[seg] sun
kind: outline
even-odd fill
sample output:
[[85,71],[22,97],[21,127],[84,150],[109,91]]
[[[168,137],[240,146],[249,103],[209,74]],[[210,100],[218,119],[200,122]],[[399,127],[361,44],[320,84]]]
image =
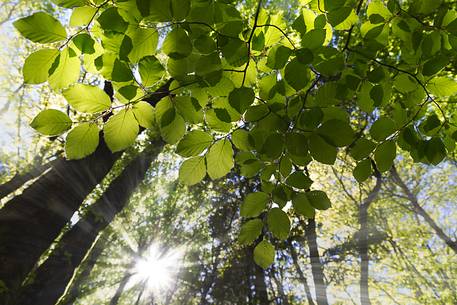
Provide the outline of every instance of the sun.
[[164,291],[171,287],[176,279],[181,263],[184,251],[181,249],[163,249],[157,242],[151,245],[137,261],[134,267],[132,282],[145,284],[147,289],[156,294]]

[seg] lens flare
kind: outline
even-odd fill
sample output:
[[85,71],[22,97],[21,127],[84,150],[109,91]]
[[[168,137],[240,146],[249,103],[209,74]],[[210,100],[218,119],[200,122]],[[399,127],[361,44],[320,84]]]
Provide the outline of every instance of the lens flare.
[[173,284],[176,279],[181,263],[182,258],[184,253],[183,249],[171,249],[165,250],[157,242],[149,247],[142,257],[137,260],[133,272],[134,274],[131,282],[138,283],[145,283],[148,290],[150,290],[155,294],[165,291]]

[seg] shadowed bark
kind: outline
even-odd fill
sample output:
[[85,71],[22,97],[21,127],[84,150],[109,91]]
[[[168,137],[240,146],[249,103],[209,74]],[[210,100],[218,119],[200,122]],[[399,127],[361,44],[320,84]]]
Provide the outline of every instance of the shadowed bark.
[[32,278],[33,282],[22,289],[20,294],[19,301],[11,304],[31,305],[35,304],[46,305],[52,305],[56,303],[63,293],[75,270],[88,252],[99,234],[127,204],[130,197],[143,178],[152,161],[156,158],[164,144],[160,139],[151,144],[151,150],[144,151],[131,162],[118,177],[114,179],[101,198],[90,207],[85,215],[76,223],[74,227],[64,234],[57,246],[45,262],[38,267]]
[[305,227],[305,233],[309,249],[312,271],[315,289],[317,304],[322,305],[328,305],[328,301],[326,289],[326,284],[324,280],[323,266],[320,260],[320,257],[318,249],[316,229],[316,224],[315,219],[309,219],[308,223]]
[[86,197],[108,172],[120,154],[112,154],[103,142],[94,154],[82,160],[68,161],[61,159],[57,160],[53,168],[37,180],[20,195],[13,198],[0,210],[0,278],[8,288],[14,291],[20,286],[39,258],[50,246],[62,229],[82,203]]
[[380,172],[375,170],[376,183],[374,187],[365,199],[360,205],[358,218],[360,227],[359,233],[358,246],[358,250],[361,262],[360,289],[360,300],[362,305],[370,305],[371,303],[369,295],[369,256],[368,252],[369,248],[369,239],[368,232],[369,234],[368,223],[368,210],[371,204],[377,197],[381,188],[382,181]]
[[30,170],[30,171],[23,174],[17,174],[12,178],[8,181],[1,185],[0,186],[0,200],[15,191],[21,187],[27,182],[38,177],[43,174],[46,170],[50,169],[54,164],[58,162],[58,159],[57,159],[35,167]]
[[[95,153],[82,160],[70,160],[58,159],[50,170],[25,189],[22,194],[11,199],[0,211],[0,280],[9,291],[0,295],[0,303],[5,303],[10,294],[14,294],[34,267],[41,255],[48,249],[75,212],[80,206],[86,197],[107,174],[116,160],[120,157],[121,153],[111,153],[102,139]],[[154,105],[162,98],[170,93],[168,89],[170,81],[144,100]],[[113,96],[112,86],[109,82],[105,82],[105,91],[109,96]]]
[[58,305],[72,305],[82,293],[82,285],[87,282],[88,279],[99,258],[106,246],[108,242],[108,238],[104,232],[101,237],[97,241],[90,252],[87,258],[83,262],[81,267],[78,268],[82,270],[72,281],[68,291],[65,295],[65,298]]

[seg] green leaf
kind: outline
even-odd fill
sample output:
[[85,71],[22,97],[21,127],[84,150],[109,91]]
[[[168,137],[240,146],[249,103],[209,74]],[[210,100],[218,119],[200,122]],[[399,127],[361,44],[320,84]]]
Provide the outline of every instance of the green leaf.
[[307,66],[301,62],[296,58],[295,58],[287,64],[285,68],[285,73],[284,77],[288,84],[296,90],[298,91],[304,88],[308,84],[309,78]]
[[78,7],[74,9],[70,18],[70,22],[69,25],[72,26],[85,26],[89,24],[97,12],[97,8],[89,6],[84,6],[82,7]]
[[443,55],[439,55],[434,57],[426,62],[425,63],[423,67],[422,74],[425,76],[429,76],[433,75],[437,73],[441,70],[449,63],[449,59],[448,56]]
[[65,141],[65,152],[67,159],[81,159],[91,154],[95,151],[98,146],[99,142],[99,130],[97,125],[93,123],[82,123],[76,127],[71,130],[68,134]]
[[366,180],[372,175],[373,171],[372,167],[371,162],[369,159],[365,159],[357,164],[353,171],[353,175],[356,180],[360,183],[364,182]]
[[384,172],[390,170],[393,164],[394,160],[396,156],[396,145],[394,141],[390,140],[383,143],[378,146],[375,152],[375,159],[377,167],[380,172]]
[[230,172],[234,165],[233,156],[234,152],[230,141],[226,139],[217,142],[210,148],[208,154],[206,155],[208,175],[212,180],[220,178],[224,176]]
[[244,245],[248,245],[253,243],[260,235],[262,231],[263,225],[263,224],[262,220],[258,219],[255,219],[248,221],[241,226],[240,232],[238,240],[239,240],[240,244]]
[[308,146],[309,144],[309,150],[312,157],[316,160],[322,163],[332,165],[335,163],[337,154],[337,148],[329,144],[320,136],[316,134],[310,135]]
[[191,5],[191,1],[189,0],[171,0],[170,6],[171,12],[171,14],[174,20],[181,20],[185,19],[188,14],[190,10]]
[[277,238],[281,240],[285,240],[288,236],[290,231],[290,221],[288,215],[283,211],[279,208],[273,208],[268,212],[267,221],[268,227],[271,233]]
[[443,142],[440,138],[434,137],[426,142],[425,147],[425,154],[427,159],[430,163],[434,165],[438,165],[446,156],[447,155],[446,150],[446,148]]
[[28,84],[39,84],[45,82],[48,78],[48,73],[57,56],[59,55],[59,51],[56,49],[42,49],[33,53],[26,59],[24,64],[23,69],[24,82]]
[[316,190],[315,191],[311,191],[306,193],[307,198],[311,205],[316,209],[321,210],[325,210],[330,208],[331,204],[330,200],[325,192]]
[[243,217],[256,217],[265,209],[267,204],[269,201],[269,195],[263,192],[255,192],[247,195],[244,200],[241,206],[240,211],[240,215]]
[[141,82],[143,86],[148,87],[152,86],[158,82],[163,76],[165,71],[162,65],[155,56],[148,56],[141,59],[138,66],[139,73],[141,78]]
[[240,87],[242,88],[236,88],[232,91],[230,92],[229,97],[229,104],[240,113],[244,113],[254,101],[255,98],[255,94],[252,88]]
[[235,131],[234,131],[231,136],[232,143],[239,149],[244,151],[248,151],[252,148],[249,142],[249,132],[243,129],[239,129]]
[[283,137],[281,134],[277,133],[272,133],[266,138],[261,150],[258,152],[266,156],[273,160],[279,158],[281,155],[283,151],[284,144]]
[[357,141],[350,151],[351,156],[356,160],[360,160],[365,158],[369,156],[370,154],[376,147],[375,143],[365,138],[362,138],[358,140]]
[[403,93],[406,93],[411,92],[417,89],[418,89],[418,85],[415,79],[410,76],[406,74],[402,73],[395,78],[393,84],[395,88],[399,91]]
[[132,108],[132,110],[137,121],[138,121],[139,125],[145,128],[151,128],[153,127],[154,119],[155,119],[154,112],[154,108],[149,103],[144,101],[140,101],[140,102],[134,104]]
[[315,217],[315,210],[314,208],[309,201],[307,196],[303,193],[298,193],[293,197],[292,201],[293,207],[297,214],[302,215],[310,219]]
[[206,132],[198,130],[195,130],[190,132],[186,135],[184,137],[179,143],[177,147],[176,152],[183,157],[187,157],[196,156],[200,154],[209,147],[213,140],[212,136]]
[[115,59],[113,66],[111,77],[111,80],[117,82],[127,82],[134,79],[133,78],[132,72],[129,67],[125,62],[118,60],[120,59]]
[[193,124],[197,124],[203,121],[203,113],[202,108],[198,101],[194,98],[189,96],[179,96],[174,98],[174,104],[178,113],[183,117],[186,122]]
[[325,122],[318,128],[317,132],[325,139],[331,144],[337,147],[342,147],[351,144],[354,139],[354,132],[348,123],[337,119],[333,119]]
[[[156,29],[151,29],[133,28],[128,30],[127,35],[131,38],[132,44],[132,49],[128,55],[130,62],[135,63],[139,62],[143,58],[147,56],[151,56],[155,54],[158,42],[158,33]],[[158,71],[159,73],[162,71]]]
[[123,33],[127,30],[128,26],[128,24],[122,17],[119,13],[117,8],[113,7],[110,7],[101,13],[101,14],[97,19],[98,22],[103,30],[109,32],[114,32]]
[[271,265],[274,261],[275,255],[275,250],[273,246],[267,241],[263,240],[255,247],[254,252],[254,259],[255,263],[264,269],[265,269]]
[[206,174],[206,169],[205,158],[201,156],[185,160],[182,164],[179,171],[179,178],[180,182],[190,186],[198,183],[203,180]]
[[39,12],[32,15],[18,20],[13,23],[14,27],[26,38],[34,42],[41,43],[51,43],[61,41],[66,39],[67,35],[66,30],[58,20],[51,16],[43,12]]
[[86,33],[82,33],[74,37],[72,40],[76,47],[84,54],[94,54],[95,52],[95,47],[94,49],[95,42],[91,37],[90,35]]
[[104,126],[104,137],[107,144],[109,148],[112,152],[115,152],[123,150],[130,146],[134,143],[139,132],[139,125],[136,119],[132,110],[126,110],[124,109],[112,116],[111,116]]
[[59,6],[66,8],[80,7],[81,6],[87,5],[89,4],[88,0],[52,0],[52,2]]
[[180,28],[176,28],[169,33],[168,34],[163,43],[162,49],[165,54],[174,59],[181,59],[186,57],[190,55],[192,51],[193,47],[190,39],[187,33],[184,29]]
[[71,128],[72,122],[70,118],[64,113],[58,110],[49,109],[40,112],[33,120],[30,125],[33,128],[39,132],[45,135],[54,136],[59,135]]
[[343,6],[335,10],[330,11],[327,15],[328,22],[333,26],[334,26],[336,30],[349,30],[353,24],[355,24],[358,20],[358,18],[356,14],[352,8],[347,6]]
[[300,189],[307,189],[311,186],[313,181],[301,171],[297,171],[288,176],[286,180],[286,184],[293,187]]
[[431,80],[427,85],[427,89],[433,94],[439,97],[439,98],[443,98],[457,94],[457,83],[456,81],[446,77],[436,77]]
[[186,131],[186,127],[185,122],[181,115],[179,115],[173,107],[169,97],[165,97],[159,102],[156,107],[156,121],[160,129],[161,135],[166,142],[170,144],[174,144],[178,142],[184,135]]
[[387,117],[384,117],[380,118],[374,123],[370,129],[370,134],[373,139],[379,142],[384,140],[391,135],[396,131],[396,126],[395,122],[391,119]]
[[271,68],[274,69],[281,69],[284,67],[288,60],[292,52],[292,50],[286,47],[281,45],[278,45],[271,48],[268,54],[267,61],[266,65]]
[[[78,81],[80,74],[80,59],[76,56],[72,50],[67,48],[62,51],[53,66],[49,71],[53,70],[49,75],[48,80],[50,87],[55,90],[66,88],[70,85]],[[53,67],[57,64],[56,68],[54,70]]]
[[63,94],[66,99],[71,106],[77,110],[81,112],[92,113],[100,112],[109,109],[111,105],[111,101],[109,96],[101,89],[98,87],[82,84],[77,84],[72,87],[64,91]]

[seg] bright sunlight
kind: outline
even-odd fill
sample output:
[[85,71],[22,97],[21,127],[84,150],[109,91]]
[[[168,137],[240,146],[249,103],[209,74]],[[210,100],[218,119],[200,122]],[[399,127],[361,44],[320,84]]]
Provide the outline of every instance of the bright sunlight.
[[153,243],[147,250],[141,258],[139,258],[134,267],[134,274],[132,278],[132,284],[143,284],[147,290],[155,295],[157,295],[169,289],[176,279],[178,273],[181,265],[181,261],[183,257],[184,251],[182,248],[172,249],[165,249],[158,243]]

